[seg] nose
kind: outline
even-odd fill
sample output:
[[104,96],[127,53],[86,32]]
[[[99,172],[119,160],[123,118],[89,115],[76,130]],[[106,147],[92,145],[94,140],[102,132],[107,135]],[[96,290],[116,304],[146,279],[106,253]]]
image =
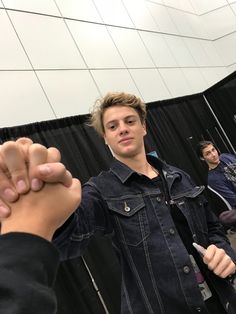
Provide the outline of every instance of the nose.
[[123,135],[128,133],[128,128],[126,123],[122,122],[121,122],[119,126],[119,131],[120,135]]

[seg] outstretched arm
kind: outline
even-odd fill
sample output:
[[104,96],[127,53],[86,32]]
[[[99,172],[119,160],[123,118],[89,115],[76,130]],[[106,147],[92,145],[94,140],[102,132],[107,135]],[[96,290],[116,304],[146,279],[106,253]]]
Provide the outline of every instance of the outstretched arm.
[[38,314],[55,314],[57,306],[56,297],[53,288],[59,264],[59,255],[57,251],[51,243],[38,236],[26,233],[7,233],[0,237],[0,296],[0,313],[13,314],[11,313]]
[[19,197],[17,201],[11,204],[12,211],[11,216],[2,222],[2,234],[0,238],[0,293],[1,297],[0,308],[0,313],[22,313],[49,314],[56,313],[56,299],[52,288],[54,283],[59,261],[59,255],[57,251],[49,241],[55,231],[72,213],[76,209],[80,202],[81,192],[81,187],[78,179],[73,179],[70,187],[66,187],[61,184],[45,184],[43,188],[38,192],[31,191]]

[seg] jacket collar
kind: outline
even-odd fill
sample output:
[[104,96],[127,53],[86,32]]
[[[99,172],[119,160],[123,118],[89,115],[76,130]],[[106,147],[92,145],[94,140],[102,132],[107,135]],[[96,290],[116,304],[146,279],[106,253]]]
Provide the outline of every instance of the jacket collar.
[[[163,175],[167,182],[169,187],[171,186],[176,177],[180,177],[181,175],[181,170],[178,169],[169,165],[164,162],[159,158],[152,155],[147,155],[147,159],[149,163],[159,171],[161,175]],[[132,175],[137,174],[135,175],[140,175],[140,174],[136,172],[123,163],[118,160],[114,158],[111,165],[111,170],[119,179],[122,183],[125,183]]]
[[123,163],[118,160],[114,158],[111,165],[111,170],[119,179],[122,183],[125,183],[132,175],[136,173],[136,172]]

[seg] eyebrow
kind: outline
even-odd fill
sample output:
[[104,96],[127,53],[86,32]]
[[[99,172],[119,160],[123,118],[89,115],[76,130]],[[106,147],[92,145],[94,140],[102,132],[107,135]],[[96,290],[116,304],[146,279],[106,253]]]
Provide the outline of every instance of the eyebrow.
[[205,151],[206,154],[212,152],[210,151],[215,150],[215,147],[212,148]]
[[[122,120],[128,119],[131,118],[137,118],[137,116],[135,115],[127,115],[129,116],[125,116]],[[117,121],[118,121],[118,119],[114,119],[112,120],[107,122],[105,125],[106,126]]]

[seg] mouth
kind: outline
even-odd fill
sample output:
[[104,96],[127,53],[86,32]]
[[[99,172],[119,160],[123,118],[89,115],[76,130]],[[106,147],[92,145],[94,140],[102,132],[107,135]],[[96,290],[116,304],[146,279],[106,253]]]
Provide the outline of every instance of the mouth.
[[123,138],[118,142],[121,143],[126,143],[132,140],[132,138],[128,137],[130,138]]

